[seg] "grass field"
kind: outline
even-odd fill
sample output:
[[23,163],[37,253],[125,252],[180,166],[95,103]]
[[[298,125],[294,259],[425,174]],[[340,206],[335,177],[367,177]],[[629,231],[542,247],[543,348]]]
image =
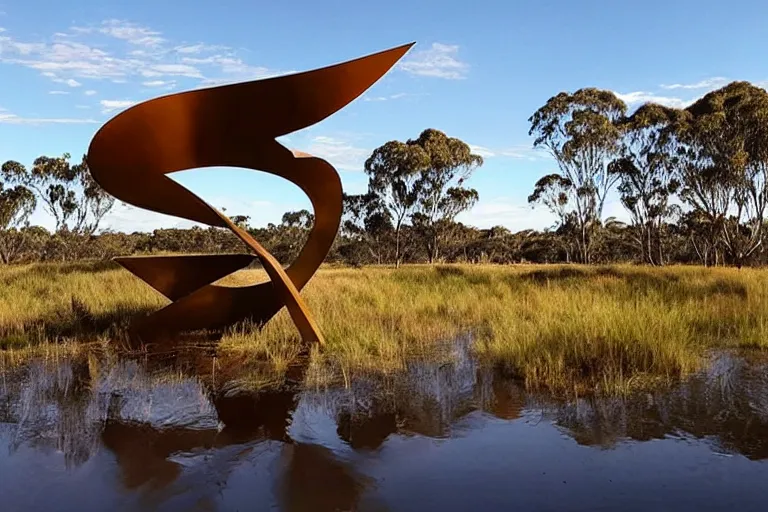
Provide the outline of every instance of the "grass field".
[[[322,268],[302,293],[315,315],[328,343],[321,353],[313,349],[312,366],[346,377],[359,372],[397,372],[413,359],[444,357],[452,339],[471,334],[477,358],[533,385],[555,389],[619,391],[647,383],[677,378],[701,367],[710,348],[768,348],[768,270],[688,267],[657,268],[626,266],[411,266],[398,269],[386,268]],[[97,341],[120,344],[131,316],[153,311],[167,302],[156,292],[115,264],[80,264],[0,267],[0,347],[6,351],[69,341]],[[269,363],[282,372],[299,353],[298,333],[284,310],[261,331],[247,324],[235,326],[220,339],[219,351]],[[222,283],[237,286],[265,280],[263,272],[249,269],[226,278]]]

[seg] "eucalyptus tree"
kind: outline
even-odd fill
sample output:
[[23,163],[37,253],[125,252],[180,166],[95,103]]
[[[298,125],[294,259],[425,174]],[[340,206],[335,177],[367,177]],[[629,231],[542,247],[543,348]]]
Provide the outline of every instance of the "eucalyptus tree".
[[372,155],[366,160],[364,168],[366,173],[369,177],[369,193],[374,194],[379,200],[383,210],[392,221],[394,225],[395,237],[395,260],[396,268],[400,265],[402,253],[401,242],[401,234],[403,225],[415,209],[419,198],[419,183],[422,171],[428,168],[430,161],[429,156],[425,150],[420,146],[394,140],[386,143],[373,151]]
[[21,229],[27,222],[30,215],[34,212],[36,205],[36,199],[32,191],[20,184],[13,187],[6,187],[0,180],[0,262],[9,264],[23,248],[25,236],[25,232]]
[[608,170],[609,163],[618,158],[621,152],[621,119],[625,116],[627,108],[624,102],[611,92],[592,88],[584,88],[572,93],[563,92],[551,98],[529,118],[530,126],[529,135],[535,135],[534,147],[543,147],[551,154],[558,166],[558,172],[543,177],[537,182],[529,199],[531,203],[542,202],[556,213],[562,221],[573,218],[577,226],[577,243],[581,262],[591,262],[595,231],[601,222],[606,196],[619,178]]
[[421,171],[416,186],[418,197],[418,206],[414,219],[414,224],[418,229],[425,244],[429,261],[433,263],[438,257],[441,243],[453,234],[457,226],[454,221],[459,214],[471,208],[479,199],[479,193],[474,189],[465,187],[464,184],[479,167],[483,165],[483,157],[472,153],[470,146],[458,138],[450,137],[437,129],[425,129],[416,140],[408,140],[407,145],[421,148],[428,156],[428,163]]
[[343,213],[341,231],[343,235],[353,242],[365,248],[371,258],[378,264],[383,263],[387,249],[387,244],[392,238],[393,227],[389,211],[384,207],[380,198],[376,194],[370,193],[352,195],[344,194],[343,199]]
[[84,156],[80,163],[70,164],[70,155],[66,153],[60,157],[41,156],[34,160],[31,169],[16,161],[7,161],[1,166],[3,178],[10,183],[23,186],[35,192],[47,213],[53,217],[57,232],[64,232],[82,235],[91,235],[96,232],[103,217],[110,211],[114,204],[114,198],[105,192],[92,178]]
[[622,135],[620,158],[608,164],[609,173],[619,178],[618,190],[622,204],[630,214],[632,223],[632,234],[643,261],[652,265],[665,263],[664,225],[679,209],[669,201],[680,188],[680,181],[675,172],[679,159],[675,151],[676,138],[670,128],[680,114],[675,110],[651,102],[642,106],[630,116],[620,121]]
[[731,262],[740,266],[752,257],[764,244],[766,207],[768,199],[768,92],[747,82],[733,82],[706,95],[687,108],[674,127],[680,142],[682,197],[687,204],[705,214],[711,227],[712,238],[718,238]]

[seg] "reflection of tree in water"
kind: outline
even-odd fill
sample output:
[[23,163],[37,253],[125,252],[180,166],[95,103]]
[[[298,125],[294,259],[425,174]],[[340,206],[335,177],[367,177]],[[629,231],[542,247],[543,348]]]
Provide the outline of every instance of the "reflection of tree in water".
[[[162,503],[187,487],[202,495],[200,503],[215,504],[217,490],[226,486],[232,472],[246,460],[268,449],[279,455],[280,469],[274,476],[274,497],[285,510],[354,509],[373,482],[354,471],[353,464],[325,446],[294,441],[290,433],[299,401],[303,412],[327,414],[336,421],[336,434],[354,450],[376,450],[392,435],[457,436],[456,423],[478,410],[503,420],[515,420],[533,408],[540,409],[581,444],[611,447],[623,439],[646,440],[685,433],[702,438],[715,438],[721,448],[741,453],[752,459],[768,458],[768,377],[765,365],[748,364],[739,359],[722,358],[712,370],[671,391],[636,395],[627,398],[581,399],[564,404],[544,395],[527,395],[519,385],[473,363],[467,348],[458,347],[453,364],[413,364],[405,374],[389,379],[354,380],[350,389],[299,393],[298,387],[253,393],[221,385],[205,386],[210,379],[171,373],[146,372],[149,365],[131,360],[108,360],[97,357],[67,359],[56,362],[33,361],[6,374],[0,393],[0,421],[14,424],[13,446],[25,444],[41,451],[61,450],[68,465],[84,463],[102,445],[115,455],[123,486],[141,494],[146,505]],[[187,474],[190,469],[205,473],[202,484]],[[235,381],[235,373],[216,376],[219,383]]]
[[624,439],[644,441],[672,436],[691,436],[702,439],[710,438],[723,450],[742,454],[753,460],[768,459],[768,366],[722,355],[710,371],[694,377],[670,392],[640,394],[621,399],[583,399],[567,405],[554,408],[553,417],[580,444],[610,447]]
[[282,456],[284,471],[276,478],[277,497],[285,510],[333,510],[354,508],[368,482],[323,447],[295,444],[287,433],[298,397],[296,389],[251,392],[228,389],[204,389],[199,380],[171,374],[160,377],[148,375],[136,361],[122,360],[105,365],[96,360],[75,358],[52,365],[37,360],[5,377],[11,382],[0,399],[2,420],[15,424],[14,446],[23,444],[41,450],[62,450],[69,465],[85,463],[102,445],[115,455],[124,488],[139,492],[144,506],[158,505],[179,491],[174,488],[185,469],[180,459],[204,454],[203,463],[219,482],[210,487],[210,478],[204,479],[209,489],[191,489],[196,493],[204,493],[197,505],[213,505],[216,491],[225,486],[229,475],[248,454],[266,442],[283,443]]
[[63,453],[66,467],[81,465],[98,449],[100,428],[99,421],[104,418],[98,404],[91,400],[91,377],[87,361],[79,360],[51,366],[42,361],[35,361],[28,365],[12,370],[5,380],[8,393],[5,398],[4,417],[0,421],[15,424],[15,429],[11,449],[15,449],[23,443],[43,452],[59,451]]
[[411,365],[405,375],[399,375],[384,381],[372,379],[354,381],[348,391],[330,391],[314,396],[314,402],[320,407],[330,411],[336,419],[338,435],[354,449],[376,449],[392,434],[408,435],[415,434],[438,438],[456,435],[453,425],[462,418],[478,409],[502,419],[512,420],[521,416],[525,402],[525,394],[518,384],[502,377],[499,373],[480,367],[471,356],[469,340],[460,340],[455,346],[452,363],[419,362]]

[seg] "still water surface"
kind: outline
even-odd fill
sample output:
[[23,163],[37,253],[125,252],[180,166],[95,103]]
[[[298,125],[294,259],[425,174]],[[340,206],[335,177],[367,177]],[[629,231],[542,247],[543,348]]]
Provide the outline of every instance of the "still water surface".
[[246,392],[242,384],[248,377],[234,372],[205,372],[205,358],[190,366],[179,357],[128,359],[96,354],[56,359],[38,359],[0,371],[0,509],[5,511],[240,510],[324,511],[329,510],[584,510],[768,510],[768,364],[722,354],[711,369],[665,392],[638,394],[629,398],[560,400],[542,393],[528,393],[515,383],[477,366],[459,343],[453,364],[414,364],[406,374],[390,380],[353,380],[347,388]]

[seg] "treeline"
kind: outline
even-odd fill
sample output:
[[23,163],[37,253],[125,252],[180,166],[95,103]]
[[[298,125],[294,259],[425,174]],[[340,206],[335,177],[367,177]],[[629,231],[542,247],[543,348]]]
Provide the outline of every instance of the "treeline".
[[[768,92],[747,82],[735,82],[708,94],[686,108],[676,109],[649,103],[630,113],[625,103],[610,91],[588,88],[552,97],[529,118],[534,145],[550,152],[556,171],[537,180],[528,202],[548,208],[558,220],[550,230],[512,233],[502,226],[482,230],[456,222],[456,216],[478,203],[479,193],[465,184],[484,161],[465,142],[429,128],[413,140],[391,141],[374,150],[364,165],[369,181],[367,194],[345,196],[342,226],[327,260],[355,264],[395,264],[419,262],[635,262],[651,264],[694,263],[709,265],[761,265],[767,263],[765,210],[768,203]],[[3,163],[0,179],[0,258],[4,263],[100,258],[136,253],[196,253],[244,251],[244,247],[230,232],[214,228],[162,229],[149,233],[98,233],[99,224],[115,203],[90,177],[85,160],[73,165],[68,156],[38,158],[29,169],[14,160]],[[313,221],[310,211],[287,212],[280,223],[257,229],[248,225],[250,218],[238,214],[232,217],[280,260],[287,264],[299,254]],[[629,225],[603,215],[604,204],[610,194],[618,194],[631,219]],[[28,224],[29,216],[40,204],[56,222],[54,233]]]
[[[230,231],[217,228],[159,229],[149,233],[136,232],[131,234],[108,232],[92,235],[80,235],[62,232],[51,233],[37,225],[7,232],[5,238],[18,238],[14,251],[5,255],[4,262],[17,263],[44,261],[70,261],[84,259],[109,259],[119,255],[178,253],[235,253],[247,250]],[[574,261],[569,238],[559,231],[542,231],[528,230],[512,233],[501,225],[487,230],[452,222],[449,235],[443,241],[438,261],[470,263],[553,263]],[[341,228],[326,261],[350,265],[395,264],[397,252],[401,263],[423,263],[429,261],[430,241],[422,238],[423,234],[409,224],[401,228],[399,250],[396,242],[394,229],[388,228],[362,233],[355,225]],[[296,258],[310,230],[312,215],[306,211],[285,213],[281,223],[263,228],[248,227],[245,219],[241,216],[241,224],[280,261],[287,264]],[[633,230],[627,224],[611,220],[600,228],[598,241],[592,247],[592,263],[642,262]],[[663,227],[665,234],[665,263],[701,264],[701,256],[691,238],[697,234],[687,226],[667,225]],[[759,252],[750,262],[757,265],[768,264],[768,252]],[[293,221],[297,216],[308,219],[309,223]]]

